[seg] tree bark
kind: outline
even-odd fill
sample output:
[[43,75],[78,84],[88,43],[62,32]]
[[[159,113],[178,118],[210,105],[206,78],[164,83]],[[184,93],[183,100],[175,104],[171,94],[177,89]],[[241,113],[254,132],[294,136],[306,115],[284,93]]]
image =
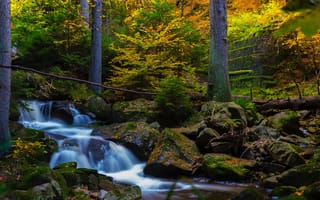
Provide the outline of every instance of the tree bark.
[[90,19],[89,12],[89,7],[88,0],[81,0],[80,3],[80,7],[81,15],[84,21],[84,23],[88,28],[89,26]]
[[227,17],[226,8],[227,4],[226,0],[210,0],[210,7],[209,11],[210,17],[210,41],[209,58],[208,81],[207,91],[208,99],[222,102],[226,102],[231,101],[231,94],[229,78],[228,69],[228,55],[227,32]]
[[[0,68],[0,156],[7,148],[10,143],[9,120],[9,113],[11,86],[11,69]],[[10,0],[1,0],[0,3],[0,65],[11,65],[11,31],[10,4]]]
[[[93,20],[92,27],[92,36],[91,57],[91,67],[89,73],[89,81],[101,84],[102,82],[102,43],[101,45],[102,20],[101,16],[102,10],[102,1],[100,0],[93,0],[92,3],[93,3],[92,16]],[[90,88],[97,94],[101,93],[101,88],[99,87],[91,86]]]
[[268,113],[269,110],[282,110],[286,109],[295,110],[306,110],[319,109],[320,107],[320,96],[310,96],[308,97],[300,98],[288,99],[274,100],[262,103],[258,103],[256,102],[257,111],[261,112],[263,114]]

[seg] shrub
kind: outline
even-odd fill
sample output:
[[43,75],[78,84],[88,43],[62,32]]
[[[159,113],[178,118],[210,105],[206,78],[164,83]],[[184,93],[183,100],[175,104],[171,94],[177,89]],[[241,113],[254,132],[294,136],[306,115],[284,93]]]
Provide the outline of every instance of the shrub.
[[161,119],[165,119],[165,122],[170,123],[174,123],[181,122],[187,118],[192,112],[192,107],[191,102],[189,97],[186,93],[186,89],[179,77],[171,76],[164,79],[160,82],[160,88],[155,100],[156,100],[156,108],[160,111],[159,115]]

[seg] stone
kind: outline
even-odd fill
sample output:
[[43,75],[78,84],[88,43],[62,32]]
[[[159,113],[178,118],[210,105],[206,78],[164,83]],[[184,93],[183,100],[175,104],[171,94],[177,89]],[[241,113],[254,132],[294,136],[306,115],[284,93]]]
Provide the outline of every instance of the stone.
[[283,111],[285,112],[281,112],[267,118],[267,126],[269,126],[276,129],[281,130],[289,134],[294,134],[303,136],[304,135],[300,129],[299,120],[299,115],[294,111]]
[[106,192],[102,198],[102,200],[142,200],[142,194],[141,189],[137,186],[128,186],[122,188],[116,189]]
[[176,132],[171,129],[166,128],[161,134],[161,138],[153,150],[148,160],[145,168],[143,173],[157,177],[169,178],[182,176],[183,175],[191,175],[195,173],[200,166],[201,155],[195,143],[182,134]]
[[279,141],[275,141],[275,142],[269,144],[267,148],[268,148],[268,151],[273,159],[274,160],[279,163],[282,164],[283,164],[289,167],[293,167],[299,165],[304,164],[305,162],[304,158],[297,152],[298,147],[295,147],[295,145],[284,142]]
[[211,148],[211,146],[210,141],[214,138],[216,138],[220,136],[218,132],[213,129],[209,128],[204,128],[199,134],[196,139],[196,143],[198,147],[201,152],[210,152]]
[[237,196],[232,198],[231,200],[264,200],[266,199],[263,193],[257,189],[253,187],[249,187],[251,188],[247,188],[243,191]]
[[102,120],[109,122],[111,122],[113,121],[113,117],[112,108],[111,104],[109,104],[102,98],[98,96],[90,96],[87,101],[86,104],[86,106],[89,112],[94,114],[95,115],[97,119]]
[[242,159],[234,157],[224,154],[215,154],[211,153],[209,154],[205,154],[203,158],[203,164],[202,168],[206,176],[213,179],[213,180],[234,181],[244,180],[249,172],[250,167],[254,167],[252,166],[256,163],[255,162],[251,160]]

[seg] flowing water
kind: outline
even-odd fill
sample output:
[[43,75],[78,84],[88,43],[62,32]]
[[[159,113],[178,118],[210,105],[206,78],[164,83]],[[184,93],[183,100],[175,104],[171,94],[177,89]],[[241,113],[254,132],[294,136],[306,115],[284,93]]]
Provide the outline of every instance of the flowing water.
[[148,200],[157,200],[166,199],[167,194],[171,189],[174,184],[174,191],[171,199],[175,200],[190,199],[200,199],[200,195],[204,195],[204,199],[213,200],[225,200],[242,191],[244,187],[240,185],[220,184],[214,184],[202,183],[196,180],[192,183],[176,182],[168,180],[163,180],[151,177],[145,176],[143,172],[145,162],[140,161],[126,148],[111,141],[106,140],[98,136],[91,136],[92,129],[88,125],[94,121],[88,115],[82,114],[73,106],[69,104],[73,119],[73,125],[64,123],[63,121],[52,117],[52,102],[28,101],[23,102],[29,106],[19,108],[20,112],[20,117],[19,122],[26,127],[45,131],[47,137],[54,139],[58,143],[59,150],[53,154],[49,165],[52,168],[59,164],[69,162],[76,162],[78,168],[86,168],[95,169],[100,173],[112,177],[116,181],[123,183],[134,185],[138,185],[141,189],[143,193],[143,199]]

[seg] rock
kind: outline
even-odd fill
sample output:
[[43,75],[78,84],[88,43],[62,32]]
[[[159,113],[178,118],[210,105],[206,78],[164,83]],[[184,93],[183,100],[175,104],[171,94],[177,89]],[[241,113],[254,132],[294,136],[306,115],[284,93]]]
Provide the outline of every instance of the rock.
[[206,122],[204,121],[202,121],[198,123],[197,124],[185,127],[177,128],[173,129],[176,131],[186,136],[192,140],[196,140],[196,139],[201,131],[205,129],[206,128],[207,128]]
[[267,199],[262,192],[255,188],[251,187],[249,188],[247,188],[243,191],[237,196],[232,198],[231,200],[263,200]]
[[[53,101],[51,107],[51,114],[49,115],[51,119],[58,120],[63,122],[67,124],[73,124],[73,115],[68,102],[60,101]],[[48,106],[50,106],[49,104]]]
[[237,104],[233,102],[218,102],[210,101],[212,102],[208,102],[202,106],[201,111],[203,111],[207,112],[211,109],[211,117],[209,123],[208,121],[208,126],[211,127],[219,132],[220,134],[226,132],[231,129],[241,129],[247,126],[247,120],[245,112],[243,108]]
[[127,186],[127,187],[116,189],[113,190],[106,193],[102,198],[104,200],[141,200],[142,198],[142,194],[141,189],[137,186]]
[[54,180],[53,179],[50,183],[46,183],[33,187],[32,192],[32,199],[35,200],[46,200],[61,199],[65,199],[62,188],[60,187],[59,183]]
[[247,160],[229,156],[230,155],[222,154],[205,154],[203,158],[203,164],[202,168],[206,176],[215,180],[220,180],[237,181],[245,179],[249,171],[249,168],[253,166],[255,162],[251,160]]
[[89,112],[94,114],[95,115],[97,119],[103,120],[109,122],[113,122],[113,114],[111,104],[106,103],[104,99],[98,96],[90,96],[87,101],[86,104],[86,106]]
[[302,156],[300,156],[296,149],[298,149],[298,147],[292,144],[291,144],[284,142],[279,141],[275,141],[275,142],[269,144],[268,147],[268,151],[273,159],[277,162],[281,164],[283,164],[289,167],[292,167],[306,163]]
[[250,132],[252,133],[252,132],[256,135],[255,140],[260,139],[276,139],[280,137],[280,135],[281,135],[279,130],[266,126],[260,125],[258,126],[257,126],[250,128]]
[[125,122],[127,123],[114,124],[107,126],[101,127],[94,130],[92,134],[95,135],[100,135],[105,138],[112,140],[123,145],[129,149],[141,160],[146,160],[149,156],[155,145],[155,143],[159,140],[160,132],[156,129],[150,127],[148,123],[142,122]]
[[239,155],[240,151],[240,149],[242,149],[245,137],[245,135],[239,134],[235,134],[227,133],[215,138],[213,138],[211,139],[210,144],[210,152],[217,153],[223,153],[235,155]]
[[297,166],[290,169],[281,173],[281,174],[269,177],[264,180],[263,179],[263,184],[267,187],[273,187],[286,185],[289,186],[299,187],[307,185],[309,185],[320,180],[320,163],[310,162],[309,163]]
[[158,177],[164,177],[168,178],[177,177],[183,175],[190,175],[194,173],[200,166],[199,160],[201,159],[201,155],[196,145],[190,140],[185,136],[174,131],[170,129],[166,129],[161,133],[162,135],[160,141],[156,145],[151,154],[148,160],[145,168],[143,173]]
[[267,119],[267,125],[271,127],[279,130],[283,130],[285,132],[289,134],[303,135],[302,131],[298,128],[300,128],[299,121],[299,117],[296,111],[286,111],[285,112],[281,112],[274,115],[268,118]]
[[197,137],[196,139],[196,143],[198,147],[202,153],[206,152],[210,152],[211,148],[211,144],[210,141],[214,138],[216,138],[220,136],[219,133],[214,130],[210,128],[204,128]]
[[306,187],[305,191],[304,192],[304,196],[306,196],[308,200],[318,200],[320,196],[320,181],[319,181],[317,182],[316,182]]
[[295,187],[291,186],[280,186],[275,188],[274,188],[271,193],[272,196],[280,197],[285,196],[287,196],[296,192],[297,191],[299,190]]

